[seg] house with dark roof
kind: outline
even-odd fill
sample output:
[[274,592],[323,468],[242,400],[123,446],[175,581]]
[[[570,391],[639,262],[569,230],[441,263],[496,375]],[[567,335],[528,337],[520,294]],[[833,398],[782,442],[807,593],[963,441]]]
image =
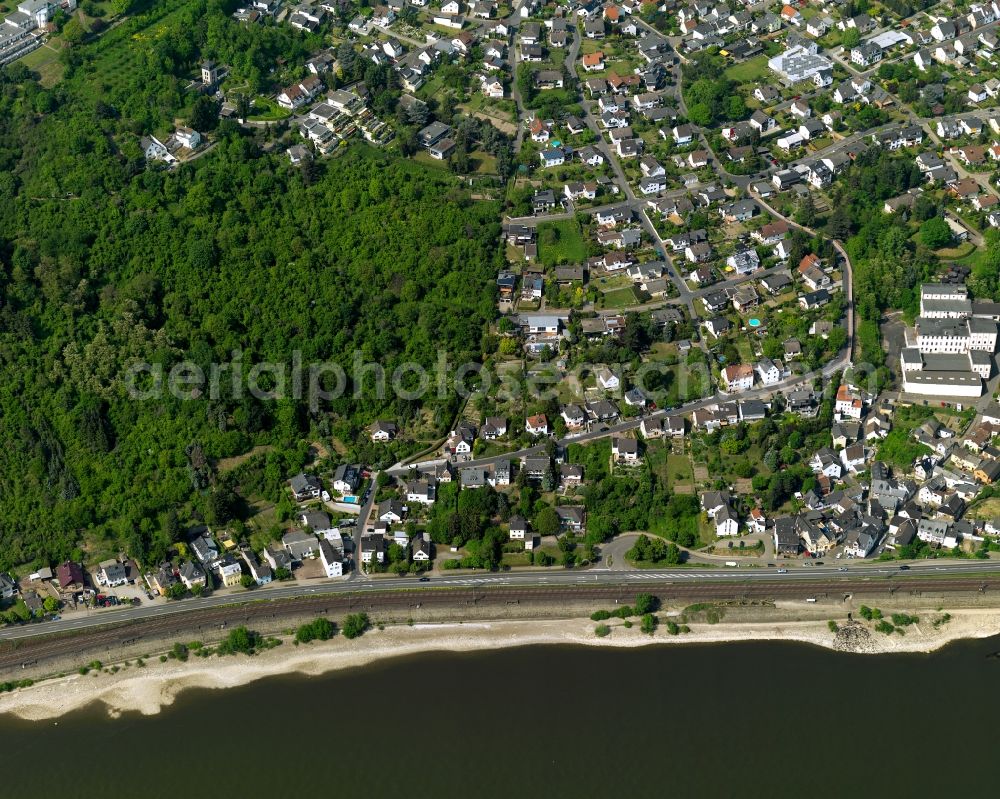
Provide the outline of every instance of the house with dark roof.
[[322,491],[322,484],[319,478],[313,475],[301,473],[291,478],[290,482],[293,498],[298,502],[319,498]]
[[562,530],[568,533],[578,533],[584,531],[585,521],[585,511],[583,506],[572,506],[564,505],[555,507],[556,512],[559,517]]
[[60,590],[65,591],[78,591],[84,588],[86,583],[83,568],[78,562],[66,561],[57,567],[56,572],[56,576]]

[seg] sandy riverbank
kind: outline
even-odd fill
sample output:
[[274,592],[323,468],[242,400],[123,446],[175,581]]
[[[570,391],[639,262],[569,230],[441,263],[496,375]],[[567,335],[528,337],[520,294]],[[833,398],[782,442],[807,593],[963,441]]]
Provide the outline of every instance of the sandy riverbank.
[[286,641],[283,645],[253,657],[192,658],[186,662],[149,660],[143,669],[131,664],[115,673],[103,672],[49,679],[31,687],[0,696],[0,712],[31,720],[51,719],[98,702],[104,704],[112,717],[133,710],[149,716],[172,704],[180,692],[190,688],[221,689],[239,686],[270,676],[294,673],[312,676],[360,666],[386,658],[441,651],[467,652],[533,645],[580,645],[610,647],[632,647],[662,644],[689,644],[776,640],[806,643],[836,650],[875,654],[894,652],[930,652],[954,640],[1000,635],[1000,609],[966,609],[950,611],[951,620],[935,629],[929,621],[941,614],[929,614],[903,636],[874,633],[869,625],[857,625],[850,635],[832,633],[824,621],[693,624],[691,633],[671,637],[662,625],[653,637],[641,633],[637,624],[631,629],[624,628],[619,620],[611,620],[612,634],[597,639],[590,619],[497,621],[391,627],[366,633],[362,638],[350,641],[342,637],[297,647]]

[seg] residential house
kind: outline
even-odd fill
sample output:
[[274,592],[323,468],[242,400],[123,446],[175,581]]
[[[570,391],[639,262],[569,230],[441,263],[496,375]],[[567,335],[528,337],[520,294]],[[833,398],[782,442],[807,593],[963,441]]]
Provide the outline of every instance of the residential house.
[[723,368],[721,375],[721,381],[723,389],[729,393],[734,393],[749,390],[753,387],[754,372],[753,367],[748,364],[732,364]]
[[8,600],[18,593],[18,584],[7,572],[0,572],[0,599],[4,600]]
[[779,555],[794,555],[798,554],[800,546],[800,540],[794,517],[783,517],[775,520],[773,531],[775,552]]
[[555,508],[560,520],[561,527],[564,532],[576,534],[584,531],[585,523],[585,509],[581,506],[574,506],[562,505]]
[[371,441],[380,443],[391,441],[398,435],[398,427],[393,421],[377,420],[372,427],[371,436]]
[[118,587],[129,583],[127,571],[124,565],[116,559],[112,559],[101,562],[95,576],[98,585],[110,588]]
[[360,485],[362,477],[362,468],[360,464],[340,464],[334,472],[332,484],[334,490],[344,496],[352,495],[357,490]]
[[767,358],[763,358],[756,363],[754,368],[763,386],[769,386],[777,384],[781,378],[781,372],[772,360]]
[[197,564],[190,560],[185,560],[179,567],[177,575],[187,590],[192,590],[198,587],[204,588],[207,584],[207,576],[205,571]]
[[527,417],[525,424],[525,430],[528,434],[537,436],[542,435],[548,435],[549,430],[548,426],[547,417],[542,414]]
[[319,541],[316,536],[303,530],[292,530],[282,535],[282,543],[292,562],[301,562],[306,559],[315,557],[318,551]]
[[[242,554],[249,573],[254,582],[258,586],[262,586],[271,583],[273,579],[273,573],[271,567],[266,561],[261,562],[251,550],[247,549]],[[321,541],[321,546],[325,544],[329,546],[325,539]]]
[[301,473],[291,479],[290,482],[293,498],[298,502],[302,502],[320,498],[322,491],[322,484],[319,478],[313,475]]
[[633,465],[639,463],[640,457],[639,442],[635,439],[613,437],[612,442],[612,455],[616,463],[628,465]]
[[191,550],[202,564],[210,564],[217,560],[220,553],[217,545],[213,539],[210,533],[206,531],[192,537],[188,543]]
[[835,402],[835,415],[839,417],[845,417],[853,419],[860,419],[864,407],[864,403],[861,394],[854,388],[846,384],[843,384],[839,386]]
[[826,447],[824,447],[817,452],[810,461],[809,465],[814,472],[823,474],[832,479],[840,479],[843,472],[843,466],[841,460],[834,451]]
[[225,555],[216,565],[216,570],[220,579],[225,587],[233,587],[240,585],[242,577],[242,568],[239,563],[231,555]]
[[265,560],[274,572],[280,569],[291,572],[293,563],[288,549],[277,548],[269,545],[264,547],[263,554]]
[[504,417],[487,417],[480,431],[480,435],[483,439],[492,440],[503,437],[507,434],[507,419]]
[[401,522],[407,513],[407,508],[399,499],[386,499],[378,504],[376,511],[376,517],[378,520],[389,524]]
[[384,536],[380,534],[362,534],[360,544],[361,562],[366,565],[374,563],[385,563],[385,557],[386,549]]
[[326,577],[330,578],[343,576],[343,563],[344,559],[342,550],[335,547],[325,539],[321,539],[319,543],[319,551],[320,561],[323,567]]

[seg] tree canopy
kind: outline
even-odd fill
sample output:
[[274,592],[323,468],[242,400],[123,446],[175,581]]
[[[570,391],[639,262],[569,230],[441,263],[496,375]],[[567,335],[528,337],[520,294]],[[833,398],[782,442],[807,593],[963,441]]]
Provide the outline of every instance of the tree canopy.
[[[210,154],[172,170],[143,161],[139,137],[185,118],[210,128],[215,104],[185,96],[181,83],[198,59],[209,54],[259,83],[278,56],[300,58],[318,45],[282,26],[252,29],[234,24],[216,3],[171,3],[148,11],[165,16],[161,36],[143,50],[133,47],[138,20],[128,20],[96,41],[73,49],[63,82],[45,90],[18,64],[0,71],[0,433],[7,443],[0,456],[0,568],[77,556],[85,538],[108,550],[122,545],[142,561],[156,561],[189,521],[227,519],[240,512],[240,493],[255,492],[276,501],[283,481],[303,465],[310,439],[331,434],[351,442],[363,439],[363,428],[376,418],[415,419],[444,429],[458,405],[454,391],[432,391],[419,400],[377,395],[375,375],[351,381],[354,362],[382,365],[388,375],[405,362],[431,367],[441,349],[454,364],[481,359],[483,334],[494,315],[494,277],[500,263],[498,206],[471,199],[455,178],[358,144],[303,172],[279,152],[265,153],[252,133],[223,121]],[[303,397],[267,400],[231,391],[233,372],[245,378],[257,363],[291,364],[295,356],[302,364],[335,362],[349,374],[344,395],[316,409]],[[213,364],[222,364],[219,396],[130,398],[124,377],[136,362],[162,366],[164,374],[183,360],[210,374]],[[228,482],[213,472],[212,463],[260,445],[276,449],[249,462]],[[127,52],[143,62],[109,79],[106,62]],[[280,382],[264,375],[264,389]]]

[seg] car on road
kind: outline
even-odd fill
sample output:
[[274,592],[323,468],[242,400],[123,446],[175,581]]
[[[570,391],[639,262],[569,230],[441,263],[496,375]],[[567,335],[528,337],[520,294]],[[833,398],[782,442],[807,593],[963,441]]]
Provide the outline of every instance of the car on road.
[[910,566],[904,564],[899,566],[899,570],[903,571],[911,569],[910,568]]
[[845,567],[839,567],[838,570],[840,572],[847,572],[849,568]]
[[419,578],[419,582],[429,582],[430,578],[426,576],[424,576]]
[[779,574],[783,574],[787,573],[787,569],[785,568],[781,568],[777,570],[778,575]]

